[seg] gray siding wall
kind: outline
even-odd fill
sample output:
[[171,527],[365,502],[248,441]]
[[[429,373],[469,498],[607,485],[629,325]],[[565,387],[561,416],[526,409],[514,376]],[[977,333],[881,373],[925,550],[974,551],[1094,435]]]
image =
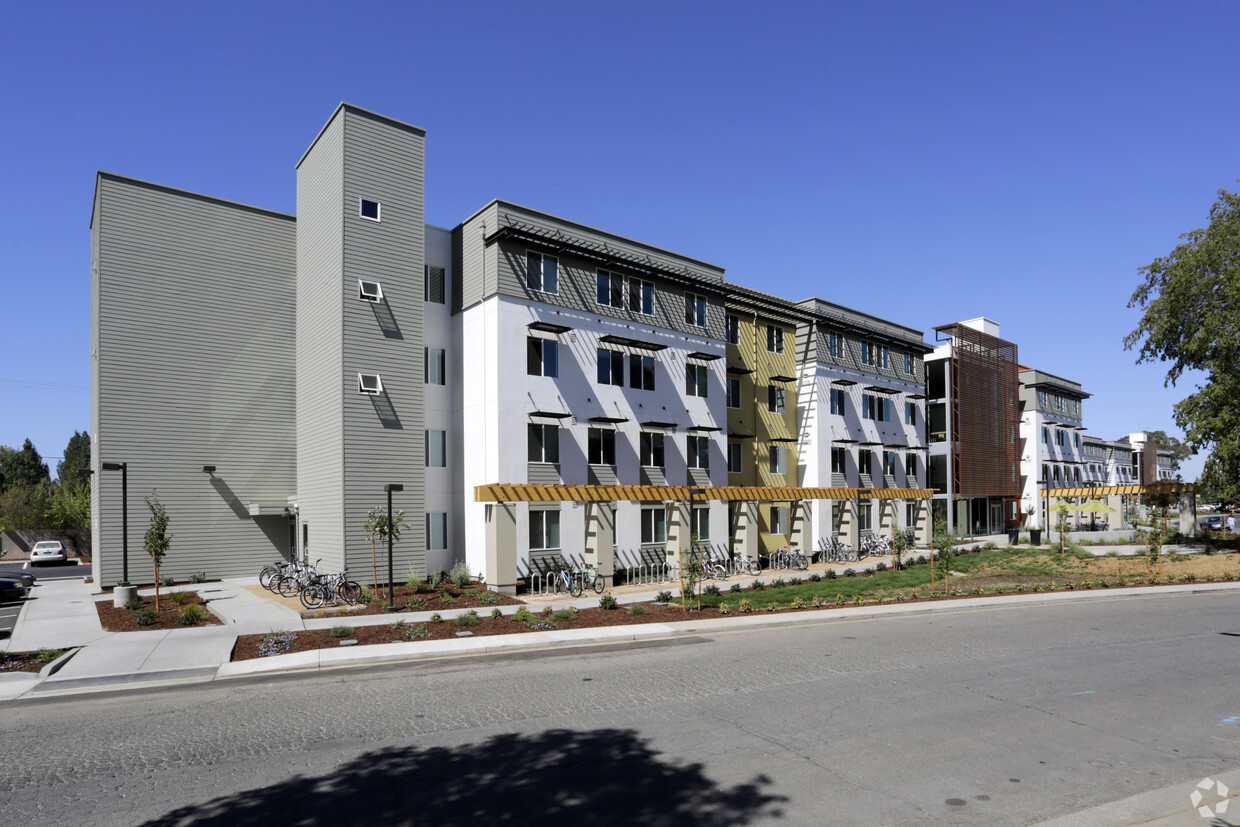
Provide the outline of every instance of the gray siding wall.
[[458,283],[454,295],[454,311],[459,312],[482,302],[485,298],[495,294],[495,266],[485,266],[485,256],[489,254],[493,262],[495,256],[493,248],[489,249],[482,243],[485,236],[495,231],[497,226],[498,204],[493,203],[472,217],[453,231],[457,271],[455,275]]
[[300,522],[309,523],[309,555],[311,560],[322,558],[325,572],[343,568],[344,530],[343,491],[344,479],[342,378],[343,374],[342,342],[343,338],[342,294],[344,290],[342,205],[344,200],[342,176],[344,144],[344,120],[338,113],[297,168],[297,201],[298,223],[296,243],[297,270],[296,363],[297,421],[297,495]]
[[[913,352],[913,374],[905,374],[904,369],[904,355],[907,351],[894,344],[887,344],[890,356],[890,366],[886,368],[881,367],[881,351],[878,356],[879,364],[862,364],[862,341],[869,341],[881,350],[885,343],[879,340],[867,338],[865,335],[840,329],[835,330],[844,337],[844,348],[837,357],[831,357],[829,347],[829,338],[830,328],[822,326],[816,327],[815,346],[811,351],[820,363],[836,365],[872,374],[876,376],[915,382],[924,384],[925,379],[923,354]],[[804,346],[799,342],[799,348]]]
[[[408,525],[394,546],[396,576],[403,580],[411,568],[424,577],[426,570],[424,431],[424,397],[430,393],[445,394],[440,407],[450,407],[447,386],[424,385],[424,133],[353,109],[344,110],[343,199],[343,374],[338,376],[337,395],[343,394],[344,506],[346,565],[355,574],[371,566],[371,544],[363,529],[369,510],[386,504],[385,484],[402,484],[405,490],[393,495],[394,508],[404,509]],[[357,299],[358,278],[379,280],[395,327],[381,325],[371,304]],[[381,396],[360,395],[357,389],[357,372],[380,373],[385,391]],[[358,217],[359,198],[377,199],[383,206],[379,223]]]
[[[151,517],[142,500],[154,490],[168,511],[171,543],[162,574],[182,579],[199,570],[213,577],[253,575],[270,560],[288,552],[289,521],[282,517],[251,518],[246,507],[252,502],[285,502],[295,492],[294,393],[294,334],[295,228],[291,217],[100,173],[92,222],[92,341],[93,535],[99,583],[112,586],[121,577],[121,472],[100,470],[100,462],[128,462],[129,579],[150,583],[154,571],[141,543]],[[215,474],[203,473],[202,465],[216,465]]]

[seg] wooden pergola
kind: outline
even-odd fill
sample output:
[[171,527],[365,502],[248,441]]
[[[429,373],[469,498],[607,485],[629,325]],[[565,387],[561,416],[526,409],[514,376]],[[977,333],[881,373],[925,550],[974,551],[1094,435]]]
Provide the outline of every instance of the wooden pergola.
[[578,485],[549,484],[489,484],[475,487],[475,502],[611,502],[618,501],[643,502],[689,501],[691,489],[695,492],[693,499],[708,501],[772,502],[818,500],[899,499],[930,499],[933,494],[933,489],[903,488],[832,488],[810,487],[743,486]]

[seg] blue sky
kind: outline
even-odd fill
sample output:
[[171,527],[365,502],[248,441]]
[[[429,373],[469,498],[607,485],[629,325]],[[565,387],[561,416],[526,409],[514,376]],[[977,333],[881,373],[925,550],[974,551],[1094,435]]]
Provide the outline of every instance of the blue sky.
[[[295,211],[294,164],[341,100],[427,128],[427,221],[450,228],[494,197],[506,199],[725,266],[729,280],[794,299],[814,295],[921,329],[979,316],[995,319],[1027,365],[1083,383],[1089,432],[1108,439],[1146,428],[1175,431],[1171,406],[1193,389],[1193,377],[1164,390],[1165,368],[1136,364],[1121,342],[1139,315],[1126,307],[1142,266],[1172,249],[1182,232],[1204,225],[1218,188],[1236,189],[1240,171],[1240,108],[1235,107],[1240,2],[1126,2],[586,3],[7,3],[0,12],[0,74],[6,79],[0,231],[0,443],[16,447],[30,437],[45,458],[58,458],[73,431],[89,428],[89,212],[96,168],[278,210]],[[1195,478],[1200,458],[1188,462],[1185,477]]]

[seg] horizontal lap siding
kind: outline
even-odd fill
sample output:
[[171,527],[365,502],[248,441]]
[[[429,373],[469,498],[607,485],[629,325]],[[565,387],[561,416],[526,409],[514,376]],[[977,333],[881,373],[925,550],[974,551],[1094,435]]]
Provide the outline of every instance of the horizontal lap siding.
[[[154,489],[168,512],[172,539],[163,574],[181,579],[198,570],[217,577],[253,574],[265,562],[287,550],[287,520],[249,517],[250,502],[284,502],[295,492],[294,307],[294,223],[289,217],[105,175],[99,179],[93,243],[98,270],[92,289],[94,397],[92,407],[96,461],[129,463],[130,579],[151,580],[151,565],[141,543],[150,515],[141,499]],[[121,474],[100,471],[94,479],[101,583],[119,580]],[[216,465],[214,476],[203,472],[202,465]]]

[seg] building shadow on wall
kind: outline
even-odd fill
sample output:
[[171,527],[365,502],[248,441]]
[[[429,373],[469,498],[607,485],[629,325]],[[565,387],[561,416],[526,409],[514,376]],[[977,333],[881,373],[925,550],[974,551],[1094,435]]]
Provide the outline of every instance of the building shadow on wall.
[[373,312],[380,329],[385,337],[391,339],[403,339],[402,333],[386,297],[377,302],[371,302]]
[[702,766],[665,760],[632,730],[603,729],[583,732],[553,730],[533,735],[503,734],[482,743],[450,748],[398,747],[368,752],[320,777],[292,777],[284,782],[178,809],[147,825],[254,825],[276,823],[303,825],[365,823],[390,825],[575,824],[709,825],[723,827],[782,816],[779,804],[788,799],[763,792],[772,782],[760,774],[750,782],[722,789],[703,774]]
[[380,394],[373,394],[369,396],[374,408],[376,415],[382,426],[387,429],[404,429],[397,413],[385,388]]

